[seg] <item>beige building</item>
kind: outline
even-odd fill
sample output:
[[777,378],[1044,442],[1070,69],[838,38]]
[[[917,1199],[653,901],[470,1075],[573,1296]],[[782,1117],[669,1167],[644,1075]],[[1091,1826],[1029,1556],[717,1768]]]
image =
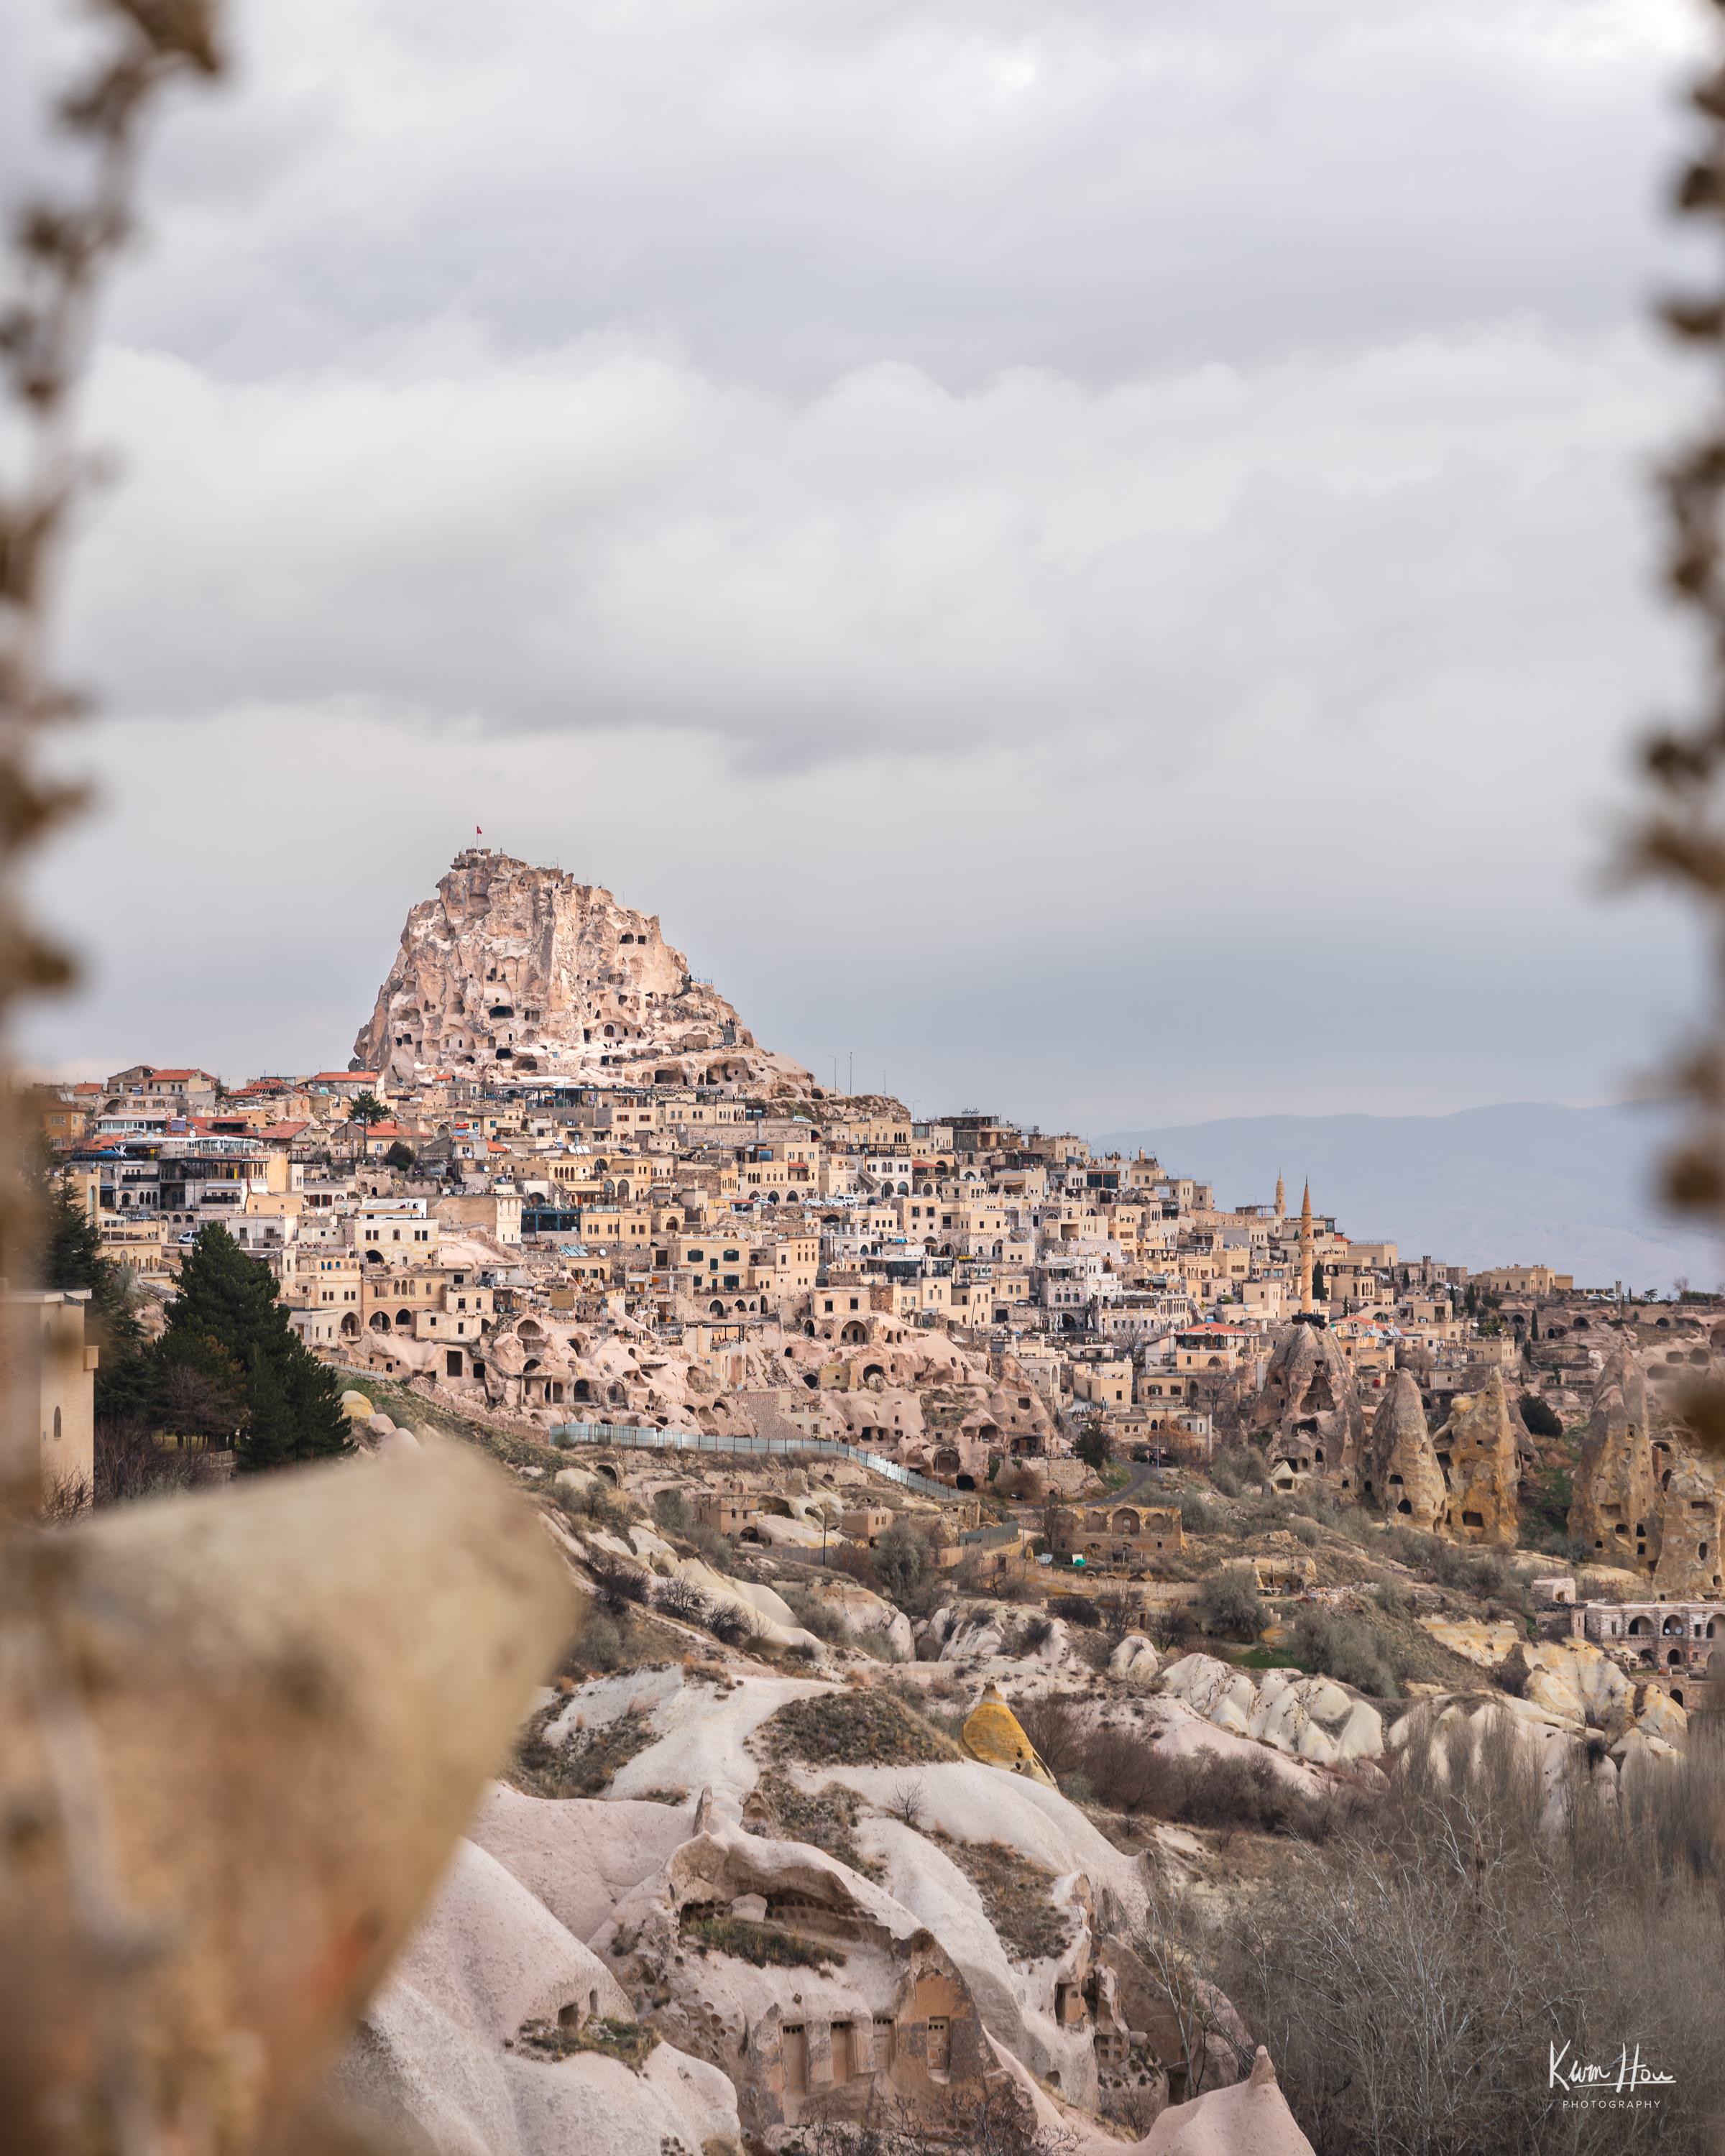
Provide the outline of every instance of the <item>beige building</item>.
[[85,1341],[85,1312],[89,1290],[9,1292],[0,1298],[8,1372],[18,1412],[28,1414],[39,1430],[41,1485],[44,1494],[83,1492],[86,1502],[94,1487],[94,1383],[99,1350]]

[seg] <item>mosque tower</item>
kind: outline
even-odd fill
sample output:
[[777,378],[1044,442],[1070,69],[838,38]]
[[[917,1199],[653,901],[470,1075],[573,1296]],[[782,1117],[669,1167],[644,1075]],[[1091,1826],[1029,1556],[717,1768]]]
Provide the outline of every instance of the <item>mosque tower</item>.
[[1302,1316],[1309,1317],[1313,1312],[1312,1280],[1313,1261],[1313,1219],[1308,1178],[1305,1185],[1300,1221],[1299,1260],[1300,1310]]

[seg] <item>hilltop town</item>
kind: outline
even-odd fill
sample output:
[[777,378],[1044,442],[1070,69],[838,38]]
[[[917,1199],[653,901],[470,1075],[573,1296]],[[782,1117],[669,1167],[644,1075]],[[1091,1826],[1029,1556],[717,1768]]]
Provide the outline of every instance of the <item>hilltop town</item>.
[[[1725,1358],[1725,1312],[1697,1297],[1650,1304],[1553,1273],[1531,1250],[1486,1273],[1398,1248],[1392,1221],[1338,1222],[1309,1188],[1219,1193],[1197,1163],[1120,1156],[973,1107],[920,1122],[893,1098],[836,1093],[756,1037],[646,916],[568,875],[473,847],[418,906],[345,1068],[247,1078],[146,1063],[30,1098],[53,1171],[149,1336],[162,1331],[187,1259],[218,1229],[264,1269],[302,1348],[337,1374],[353,1442],[381,1461],[441,1439],[488,1450],[531,1491],[588,1604],[588,1621],[479,1823],[429,1933],[373,2017],[356,2081],[388,2087],[433,2136],[485,2078],[506,2092],[532,2061],[657,2076],[608,2146],[781,2147],[885,2100],[949,2123],[1010,2098],[1019,2146],[1303,2148],[1235,1971],[1200,1967],[1204,1924],[1169,1948],[1168,1881],[1216,1912],[1248,1907],[1267,1875],[1251,1847],[1314,1845],[1389,1789],[1406,1748],[1495,1717],[1551,1772],[1620,1778],[1684,1758],[1725,1630],[1725,1491],[1685,1424],[1689,1387]],[[49,1295],[68,1351],[44,1366],[44,1466],[66,1489],[102,1486],[84,1291]],[[450,1957],[503,1939],[537,1972],[472,2015],[449,2005]],[[155,1444],[230,1466],[222,1434],[160,1426]]]

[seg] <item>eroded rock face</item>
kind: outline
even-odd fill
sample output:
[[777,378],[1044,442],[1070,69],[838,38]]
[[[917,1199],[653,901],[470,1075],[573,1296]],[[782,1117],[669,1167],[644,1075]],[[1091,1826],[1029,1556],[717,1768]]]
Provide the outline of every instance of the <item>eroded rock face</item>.
[[1366,1490],[1380,1500],[1386,1510],[1420,1530],[1432,1532],[1443,1518],[1447,1500],[1444,1477],[1428,1430],[1417,1384],[1409,1372],[1399,1369],[1374,1418],[1368,1451]]
[[1652,1567],[1659,1562],[1661,1502],[1648,1432],[1645,1382],[1632,1357],[1625,1353],[1615,1358],[1604,1373],[1584,1438],[1568,1522],[1569,1532],[1607,1563]]
[[[913,2115],[937,2119],[1001,2080],[973,1994],[957,1964],[908,1909],[823,1851],[716,1825],[675,1851],[661,1874],[624,1901],[619,1917],[593,1943],[634,1989],[654,1999],[653,2024],[681,2049],[717,2064],[735,2085],[744,2133],[759,2141],[778,2128],[826,2118],[854,2119],[884,2100]],[[790,1937],[803,1958],[789,1974],[766,1950]]]
[[1272,1461],[1285,1460],[1299,1474],[1313,1472],[1339,1482],[1344,1490],[1359,1487],[1364,1419],[1353,1372],[1340,1347],[1325,1328],[1296,1323],[1281,1334],[1267,1366],[1259,1414],[1273,1424]]
[[1459,1539],[1512,1548],[1517,1541],[1519,1464],[1515,1428],[1510,1417],[1501,1373],[1493,1369],[1477,1394],[1457,1395],[1449,1417],[1433,1440],[1436,1458],[1449,1489],[1442,1524],[1445,1531]]
[[807,1094],[814,1081],[800,1065],[760,1049],[726,998],[691,976],[685,956],[663,942],[658,920],[622,906],[608,891],[483,848],[460,853],[433,897],[411,909],[398,954],[355,1048],[357,1066],[403,1083],[429,1070],[558,1075],[590,1085],[650,1083],[745,1084],[769,1094]]
[[1725,1564],[1721,1563],[1720,1537],[1725,1525],[1725,1497],[1708,1474],[1690,1463],[1675,1468],[1663,1494],[1660,1554],[1654,1576],[1655,1594],[1671,1599],[1708,1599],[1717,1596],[1725,1583]]

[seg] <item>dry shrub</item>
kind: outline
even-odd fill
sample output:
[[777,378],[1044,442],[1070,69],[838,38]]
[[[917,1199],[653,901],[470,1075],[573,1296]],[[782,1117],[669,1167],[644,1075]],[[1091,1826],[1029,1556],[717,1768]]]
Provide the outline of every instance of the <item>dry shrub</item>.
[[1096,1725],[1081,1702],[1051,1696],[1014,1708],[1022,1728],[1065,1787],[1128,1818],[1143,1815],[1228,1832],[1250,1830],[1323,1841],[1336,1833],[1363,1799],[1352,1788],[1338,1783],[1333,1794],[1317,1798],[1306,1794],[1268,1757],[1223,1756],[1207,1748],[1188,1758],[1169,1752],[1136,1731],[1112,1724]]
[[95,1503],[102,1506],[214,1485],[223,1479],[223,1463],[216,1454],[196,1448],[162,1445],[146,1421],[126,1418],[99,1420],[95,1431]]
[[[1725,1986],[1725,1902],[1722,1902],[1721,1821],[1725,1819],[1725,1748],[1699,1717],[1686,1758],[1629,1774],[1618,1804],[1602,1803],[1579,1771],[1549,1806],[1534,1763],[1503,1715],[1478,1745],[1430,1732],[1414,1738],[1391,1793],[1305,1865],[1287,1871],[1232,1932],[1222,1981],[1271,2052],[1296,2117],[1325,2156],[1473,2156],[1482,2148],[1592,2156],[1653,2147],[1702,2150],[1725,2102],[1725,2033],[1716,2004]],[[1562,2106],[1548,2089],[1548,2046],[1568,2043],[1572,2058],[1616,2064],[1622,2046],[1677,2079],[1645,2107]]]
[[615,1620],[626,1620],[632,1608],[647,1600],[651,1584],[644,1570],[608,1555],[599,1554],[590,1559],[588,1568],[594,1588],[594,1598],[601,1611]]

